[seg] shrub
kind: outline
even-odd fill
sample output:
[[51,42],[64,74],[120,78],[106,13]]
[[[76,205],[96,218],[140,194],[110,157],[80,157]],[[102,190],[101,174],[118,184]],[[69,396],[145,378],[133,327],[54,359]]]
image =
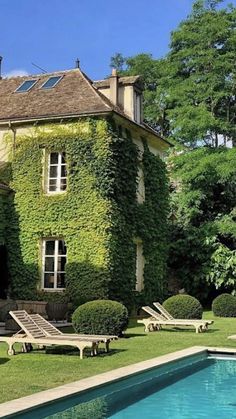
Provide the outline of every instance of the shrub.
[[77,333],[94,334],[111,334],[120,336],[127,327],[128,323],[128,312],[125,306],[118,302],[110,300],[95,300],[86,303],[78,307],[74,312],[72,316],[72,324]]
[[212,310],[214,314],[215,315],[221,317],[236,317],[236,297],[230,294],[225,293],[216,297],[213,301],[212,306]]
[[169,298],[163,303],[164,308],[169,311],[171,315],[175,318],[180,319],[201,319],[202,315],[203,309],[201,304],[196,298],[189,295],[177,295]]

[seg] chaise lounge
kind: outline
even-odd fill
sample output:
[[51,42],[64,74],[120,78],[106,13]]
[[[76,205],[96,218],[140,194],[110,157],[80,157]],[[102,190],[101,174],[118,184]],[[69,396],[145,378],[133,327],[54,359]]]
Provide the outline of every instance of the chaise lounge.
[[164,315],[159,313],[155,310],[148,306],[145,306],[141,308],[148,313],[152,317],[145,318],[141,320],[138,320],[138,323],[144,324],[145,328],[145,332],[156,330],[160,330],[162,326],[182,327],[187,326],[195,328],[197,334],[198,333],[208,330],[208,324],[214,323],[211,321],[199,319],[193,320],[195,319],[167,319]]
[[[67,345],[79,348],[80,354],[80,359],[84,358],[83,357],[83,352],[86,347],[91,349],[91,355],[96,355],[98,346],[101,342],[105,342],[105,344],[112,339],[116,339],[116,336],[107,337],[95,335],[72,335],[73,337],[67,335],[61,338],[60,333],[56,336],[49,336],[33,319],[27,312],[23,310],[17,311],[10,311],[9,313],[18,324],[20,326],[21,330],[12,336],[10,337],[6,337],[0,336],[0,341],[6,342],[8,345],[8,355],[15,355],[14,344],[17,343],[22,343],[22,352],[27,352],[28,346],[34,344],[38,346]],[[108,350],[108,346],[106,344],[106,350]]]
[[51,337],[58,337],[61,339],[71,339],[84,338],[91,337],[95,339],[97,339],[105,344],[105,352],[109,352],[109,347],[110,341],[117,339],[118,339],[118,337],[114,335],[96,335],[78,334],[72,333],[70,334],[61,332],[61,331],[45,319],[45,318],[38,314],[31,314],[30,316],[33,321],[45,332],[46,336]]
[[[153,304],[160,312],[163,317],[168,320],[173,320],[185,322],[187,320],[185,319],[177,319],[172,316],[159,302],[154,302]],[[205,328],[203,329],[207,329],[209,327],[207,326],[214,323],[214,321],[213,320],[209,320],[203,319],[205,320],[199,319],[187,319],[190,320],[193,322],[197,322],[202,321],[205,323]]]

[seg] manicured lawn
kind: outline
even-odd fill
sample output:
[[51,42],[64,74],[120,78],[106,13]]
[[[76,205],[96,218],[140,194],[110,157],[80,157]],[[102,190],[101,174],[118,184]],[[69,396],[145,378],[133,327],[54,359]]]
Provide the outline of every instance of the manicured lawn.
[[144,333],[142,325],[137,325],[136,321],[131,321],[130,326],[126,333],[126,337],[111,343],[111,352],[94,358],[86,357],[82,360],[80,360],[77,352],[70,349],[63,354],[61,348],[56,352],[46,354],[45,351],[36,351],[26,354],[19,353],[15,356],[9,357],[6,354],[7,345],[3,343],[0,344],[0,367],[1,371],[0,402],[2,402],[27,395],[53,387],[77,380],[123,366],[158,356],[188,347],[201,345],[206,346],[236,347],[236,341],[227,340],[227,336],[231,334],[236,334],[236,318],[214,318],[211,312],[206,312],[203,317],[215,320],[214,324],[207,333],[196,334],[194,329],[182,330],[178,329],[166,329],[159,332],[154,332],[147,334]]

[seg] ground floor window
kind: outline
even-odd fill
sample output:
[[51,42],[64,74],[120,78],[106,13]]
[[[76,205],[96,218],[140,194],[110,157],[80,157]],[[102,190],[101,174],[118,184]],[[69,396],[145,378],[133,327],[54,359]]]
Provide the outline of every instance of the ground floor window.
[[135,241],[136,245],[136,291],[140,292],[143,290],[144,286],[144,270],[145,260],[143,254],[143,245],[141,240],[140,239],[136,239]]
[[42,289],[61,289],[65,288],[65,276],[66,254],[66,248],[65,243],[63,239],[55,239],[49,238],[51,239],[43,239],[43,280]]

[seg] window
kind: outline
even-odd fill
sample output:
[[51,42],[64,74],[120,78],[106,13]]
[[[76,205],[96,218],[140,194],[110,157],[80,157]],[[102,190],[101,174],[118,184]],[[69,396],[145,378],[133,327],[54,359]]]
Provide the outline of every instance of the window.
[[37,80],[35,79],[31,80],[27,80],[22,83],[15,91],[16,92],[26,92],[28,91],[36,84]]
[[141,94],[136,91],[134,91],[134,119],[137,123],[141,123],[141,112],[142,98]]
[[41,87],[41,89],[50,89],[54,87],[55,87],[56,84],[61,80],[62,76],[55,76],[51,77],[44,83],[43,84]]
[[48,193],[56,193],[65,191],[67,186],[67,178],[66,165],[65,152],[51,152],[48,156],[48,171],[47,188],[46,188]]
[[143,254],[143,245],[141,240],[139,239],[137,239],[135,240],[136,244],[136,291],[140,292],[143,290],[144,286],[144,268],[145,262]]
[[43,282],[42,287],[45,289],[61,289],[65,288],[65,276],[66,254],[66,247],[63,239],[45,239],[43,242]]
[[137,201],[140,205],[141,204],[145,201],[145,188],[144,175],[143,170],[141,165],[139,163],[138,167],[137,178]]

